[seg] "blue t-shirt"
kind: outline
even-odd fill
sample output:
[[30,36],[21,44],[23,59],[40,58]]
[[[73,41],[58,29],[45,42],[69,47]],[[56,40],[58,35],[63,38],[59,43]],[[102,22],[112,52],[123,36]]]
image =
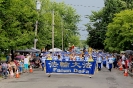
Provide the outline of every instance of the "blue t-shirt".
[[102,58],[100,57],[98,57],[97,60],[98,63],[101,63],[102,62]]
[[69,61],[70,59],[67,55],[65,58],[65,61]]
[[76,56],[76,61],[80,61],[80,57],[78,56]]
[[104,59],[103,62],[103,64],[106,64],[106,59]]
[[36,57],[40,56],[38,55],[40,54],[36,53]]
[[20,63],[20,67],[23,67],[23,64],[25,63],[21,62]]
[[87,56],[84,57],[86,62],[87,61],[89,60],[89,57]]
[[54,60],[58,60],[58,56],[53,56],[52,60],[53,59]]
[[43,57],[42,56],[41,61],[43,63],[45,63],[46,57],[47,56]]

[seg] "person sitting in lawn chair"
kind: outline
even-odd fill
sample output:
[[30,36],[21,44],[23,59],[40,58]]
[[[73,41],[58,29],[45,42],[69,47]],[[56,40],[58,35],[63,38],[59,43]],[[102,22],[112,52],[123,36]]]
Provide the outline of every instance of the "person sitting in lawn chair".
[[8,76],[8,67],[7,62],[4,62],[1,66],[2,73],[2,77],[6,79]]

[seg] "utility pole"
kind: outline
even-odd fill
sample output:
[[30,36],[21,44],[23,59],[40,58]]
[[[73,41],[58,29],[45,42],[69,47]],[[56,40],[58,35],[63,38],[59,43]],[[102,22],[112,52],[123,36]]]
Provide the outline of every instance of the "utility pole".
[[[37,33],[38,25],[38,21],[36,21],[35,29],[35,33],[34,46],[35,50],[36,48],[36,44],[38,40],[37,37]],[[38,11],[41,9],[41,4],[40,0],[37,0],[36,3],[36,7],[38,15],[39,15]],[[40,16],[38,16],[38,17],[39,17]]]
[[61,18],[61,23],[62,35],[62,51],[64,48],[64,29],[63,24],[63,20]]
[[38,21],[36,21],[35,31],[35,35],[34,46],[35,50],[36,48],[36,42],[38,41],[37,36],[38,23]]
[[52,50],[54,53],[54,24],[55,26],[54,21],[54,9],[52,12]]

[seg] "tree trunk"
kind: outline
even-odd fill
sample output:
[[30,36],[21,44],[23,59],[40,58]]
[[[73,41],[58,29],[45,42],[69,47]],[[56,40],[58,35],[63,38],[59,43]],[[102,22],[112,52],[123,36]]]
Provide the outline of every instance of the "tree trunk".
[[11,54],[12,62],[14,59],[14,53],[12,48],[11,50]]

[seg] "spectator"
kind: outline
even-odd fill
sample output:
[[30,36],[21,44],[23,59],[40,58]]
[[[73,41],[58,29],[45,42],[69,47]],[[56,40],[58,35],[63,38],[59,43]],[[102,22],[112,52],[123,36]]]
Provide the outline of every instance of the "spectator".
[[2,74],[2,65],[1,67],[2,64],[0,62],[0,77]]
[[8,66],[6,62],[5,62],[1,65],[2,73],[2,77],[4,77],[6,79],[8,75],[7,70],[8,72]]
[[19,60],[19,64],[18,62],[19,66],[19,71],[21,75],[23,71],[23,64],[24,64],[22,60]]
[[131,64],[131,72],[133,72],[133,59],[132,57]]
[[114,68],[117,68],[117,60],[115,56],[113,54],[113,62]]
[[124,52],[122,55],[122,61],[126,60],[126,57]]
[[11,61],[10,63],[12,70],[13,68],[13,73],[16,73],[17,67],[14,61]]
[[24,67],[25,71],[23,71],[28,73],[28,69],[29,61],[28,54],[24,59]]

